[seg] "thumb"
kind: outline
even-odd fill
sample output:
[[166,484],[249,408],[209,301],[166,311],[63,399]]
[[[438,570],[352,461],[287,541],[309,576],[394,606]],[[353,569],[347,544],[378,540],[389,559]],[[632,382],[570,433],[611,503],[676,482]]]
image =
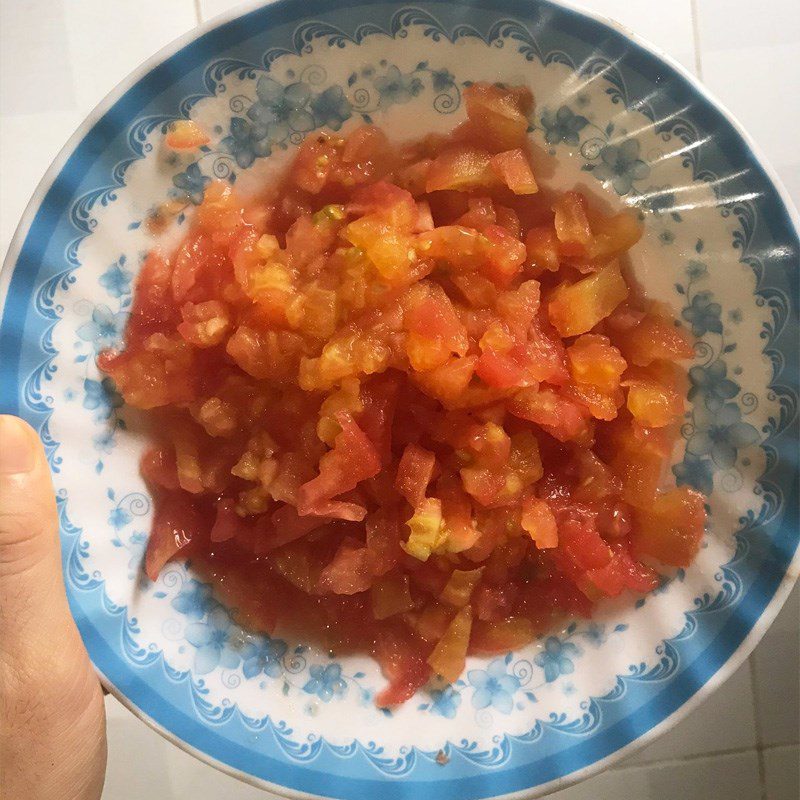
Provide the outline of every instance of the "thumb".
[[44,452],[36,434],[28,424],[14,417],[0,415],[0,633],[1,641],[14,643],[15,652],[7,655],[20,658],[29,647],[40,652],[39,643],[63,641],[65,622],[71,622],[63,584],[58,535],[58,523],[54,493]]
[[0,722],[0,796],[33,798],[37,800],[86,800],[100,797],[105,765],[105,726],[102,693],[68,606],[62,574],[55,498],[44,451],[32,427],[17,418],[0,415]]

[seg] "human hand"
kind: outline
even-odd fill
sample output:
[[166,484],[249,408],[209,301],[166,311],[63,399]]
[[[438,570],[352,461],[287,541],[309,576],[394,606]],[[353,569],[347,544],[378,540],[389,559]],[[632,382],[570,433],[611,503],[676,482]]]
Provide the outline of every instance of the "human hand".
[[68,607],[62,573],[55,498],[45,454],[34,430],[17,418],[0,415],[0,797],[33,800],[97,800],[102,792],[106,760],[106,732],[103,692]]

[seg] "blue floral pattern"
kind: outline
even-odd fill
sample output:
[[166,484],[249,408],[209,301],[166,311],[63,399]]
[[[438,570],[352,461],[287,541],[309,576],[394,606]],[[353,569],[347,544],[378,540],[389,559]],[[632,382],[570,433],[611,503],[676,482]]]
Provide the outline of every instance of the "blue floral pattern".
[[550,636],[546,639],[544,652],[540,653],[534,658],[534,662],[544,670],[546,682],[552,682],[562,675],[572,674],[575,668],[573,659],[579,654],[578,647],[570,641],[563,642],[554,636]]
[[343,698],[347,691],[347,684],[342,675],[342,667],[338,664],[334,663],[323,666],[318,664],[311,666],[309,671],[310,677],[303,687],[303,691],[308,694],[313,694],[326,703],[335,697]]
[[91,344],[96,354],[115,346],[119,343],[129,315],[123,312],[114,312],[105,304],[96,305],[91,314],[91,320],[79,326],[76,332],[80,339]]
[[718,408],[712,409],[702,405],[696,406],[692,413],[695,429],[687,443],[686,450],[688,454],[696,457],[711,456],[712,461],[720,468],[727,469],[735,465],[738,450],[756,443],[760,438],[757,430],[750,424],[742,421],[742,412],[738,405],[730,402]]
[[205,584],[191,578],[171,601],[172,608],[191,619],[199,620],[203,618],[208,611],[217,605],[212,598],[212,588],[210,584]]
[[249,679],[263,673],[270,677],[275,678],[279,677],[283,671],[282,661],[286,654],[288,647],[285,641],[278,639],[274,639],[266,635],[252,636],[242,649],[243,671],[244,676]]
[[[700,339],[699,349],[708,355],[704,363],[694,365],[688,370],[689,386],[687,397],[693,404],[689,421],[682,429],[687,440],[683,460],[672,467],[677,486],[690,486],[707,495],[712,494],[715,471],[736,471],[740,452],[760,442],[761,436],[758,430],[742,417],[754,410],[756,403],[751,395],[742,395],[740,386],[729,374],[728,360],[736,350],[736,343],[726,342],[726,332],[722,320],[722,306],[708,289],[697,290],[697,284],[708,280],[708,266],[698,258],[691,258],[685,268],[688,282],[675,284],[675,289],[686,301],[680,316],[690,327],[693,335]],[[704,242],[699,238],[695,246],[696,255],[703,256]],[[739,485],[735,479],[732,486]]]
[[117,261],[107,268],[105,272],[101,274],[98,280],[99,284],[114,298],[122,298],[131,294],[131,284],[133,277],[133,272],[126,268],[126,256],[122,255]]
[[563,105],[554,113],[547,110],[543,110],[540,121],[545,133],[545,140],[548,144],[553,145],[563,142],[575,146],[580,143],[580,132],[590,123],[584,115],[575,114],[568,106]]
[[634,182],[647,178],[650,173],[650,168],[640,157],[640,144],[638,140],[630,138],[618,145],[607,145],[601,149],[600,154],[601,163],[596,165],[593,171],[594,177],[603,182],[609,181],[618,195],[627,195],[633,187]]
[[206,620],[202,622],[192,622],[186,626],[185,635],[186,641],[196,649],[194,661],[194,670],[199,675],[206,675],[218,666],[228,669],[235,669],[241,661],[241,631],[234,625],[227,611],[220,606],[208,613]]
[[519,679],[515,676],[508,673],[506,669],[506,661],[502,658],[495,658],[488,666],[486,670],[470,670],[467,674],[467,680],[475,689],[471,699],[473,707],[480,710],[491,707],[503,714],[508,714],[512,711],[514,704],[513,697],[520,685]]
[[432,701],[430,707],[431,712],[449,719],[455,718],[457,712],[461,702],[461,695],[454,687],[450,686],[440,690],[432,690],[431,695]]

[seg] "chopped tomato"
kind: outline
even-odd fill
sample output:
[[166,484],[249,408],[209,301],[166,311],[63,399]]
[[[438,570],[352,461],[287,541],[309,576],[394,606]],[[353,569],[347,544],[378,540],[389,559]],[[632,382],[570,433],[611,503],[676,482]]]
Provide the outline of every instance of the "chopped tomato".
[[431,670],[424,655],[426,649],[412,633],[397,625],[380,631],[375,641],[373,653],[390,685],[376,696],[376,704],[380,707],[391,707],[401,704],[414,695],[417,690],[430,678]]
[[562,336],[575,336],[589,331],[599,322],[611,314],[614,309],[628,296],[628,288],[621,274],[618,264],[612,263],[597,272],[572,284],[565,283],[556,288],[549,298],[548,313],[551,322]]
[[406,446],[399,464],[395,481],[395,485],[400,494],[404,496],[411,506],[415,508],[421,504],[425,496],[426,489],[432,478],[436,461],[433,453],[413,443]]
[[359,482],[375,475],[380,471],[380,456],[372,443],[347,412],[339,412],[335,416],[343,431],[336,437],[333,449],[321,457],[319,464],[320,471],[318,476],[300,487],[298,491],[298,511],[301,515],[310,514],[325,515],[324,506],[334,497],[356,487]]
[[[705,520],[703,497],[685,488],[665,489],[668,463],[679,436],[689,377],[677,361],[692,356],[691,340],[661,306],[644,300],[620,265],[642,233],[632,212],[602,213],[587,194],[536,185],[551,170],[528,140],[533,98],[528,88],[476,82],[463,89],[467,120],[453,130],[399,145],[372,124],[347,133],[314,131],[299,145],[282,177],[245,194],[225,180],[207,181],[175,247],[149,252],[139,270],[122,348],[99,353],[98,365],[128,405],[142,410],[159,440],[142,455],[141,473],[154,494],[155,515],[144,563],[150,579],[172,558],[187,558],[249,631],[285,630],[332,652],[373,652],[389,683],[375,700],[382,708],[405,702],[433,676],[458,681],[468,654],[507,653],[626,590],[647,592],[659,585],[656,563],[686,566],[697,552]],[[184,119],[165,132],[166,146],[180,151],[204,147],[208,137]],[[151,217],[153,231],[179,213],[185,201],[176,197]]]
[[547,504],[545,500],[530,497],[523,500],[521,523],[523,528],[529,535],[539,549],[555,548],[558,544],[558,531],[555,517]]
[[491,158],[490,165],[493,171],[514,194],[525,195],[536,193],[538,189],[529,161],[522,150],[518,148],[498,154]]
[[631,537],[633,551],[638,554],[650,556],[668,564],[685,567],[689,565],[698,551],[704,530],[705,520],[704,497],[697,492],[686,487],[680,487],[658,496],[649,508],[637,510],[635,516],[635,527]]
[[171,494],[168,498],[162,501],[155,515],[145,554],[145,573],[150,580],[155,581],[165,564],[187,547],[195,537],[201,535],[205,525],[199,513],[190,500],[181,495]]
[[171,124],[170,128],[165,138],[165,142],[170,149],[179,150],[188,150],[195,149],[208,143],[210,139],[196,123],[190,120],[177,120]]

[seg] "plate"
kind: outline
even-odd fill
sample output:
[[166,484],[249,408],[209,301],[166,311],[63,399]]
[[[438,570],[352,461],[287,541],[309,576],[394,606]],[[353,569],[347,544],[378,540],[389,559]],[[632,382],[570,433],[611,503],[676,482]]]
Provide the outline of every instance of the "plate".
[[[620,28],[546,0],[399,4],[284,0],[237,11],[192,33],[141,67],[89,116],[54,164],[29,204],[0,276],[0,408],[34,423],[45,443],[57,490],[68,595],[90,655],[110,691],[172,741],[231,774],[291,797],[476,799],[513,794],[531,798],[593,773],[672,726],[742,662],[772,620],[798,572],[798,219],[769,168],[737,124],[686,72]],[[697,338],[681,446],[671,467],[671,479],[707,494],[711,522],[695,565],[668,573],[657,590],[644,598],[623,597],[602,605],[592,620],[571,621],[518,652],[469,662],[461,681],[443,690],[424,691],[393,713],[379,711],[372,701],[383,680],[369,657],[331,657],[304,642],[268,637],[243,629],[189,566],[173,563],[151,584],[140,571],[153,506],[136,468],[144,442],[137,422],[95,367],[97,352],[119,341],[130,308],[132,283],[152,240],[152,215],[167,202],[174,211],[163,237],[179,237],[211,177],[228,178],[247,193],[275,174],[307,133],[322,127],[345,131],[372,121],[398,140],[451,128],[464,117],[463,89],[476,79],[528,84],[536,96],[531,141],[552,155],[553,168],[536,176],[549,187],[580,187],[609,207],[632,206],[644,220],[645,236],[630,255],[635,276],[650,296],[664,302]],[[168,124],[189,117],[212,135],[202,152],[179,157],[162,144]]]

